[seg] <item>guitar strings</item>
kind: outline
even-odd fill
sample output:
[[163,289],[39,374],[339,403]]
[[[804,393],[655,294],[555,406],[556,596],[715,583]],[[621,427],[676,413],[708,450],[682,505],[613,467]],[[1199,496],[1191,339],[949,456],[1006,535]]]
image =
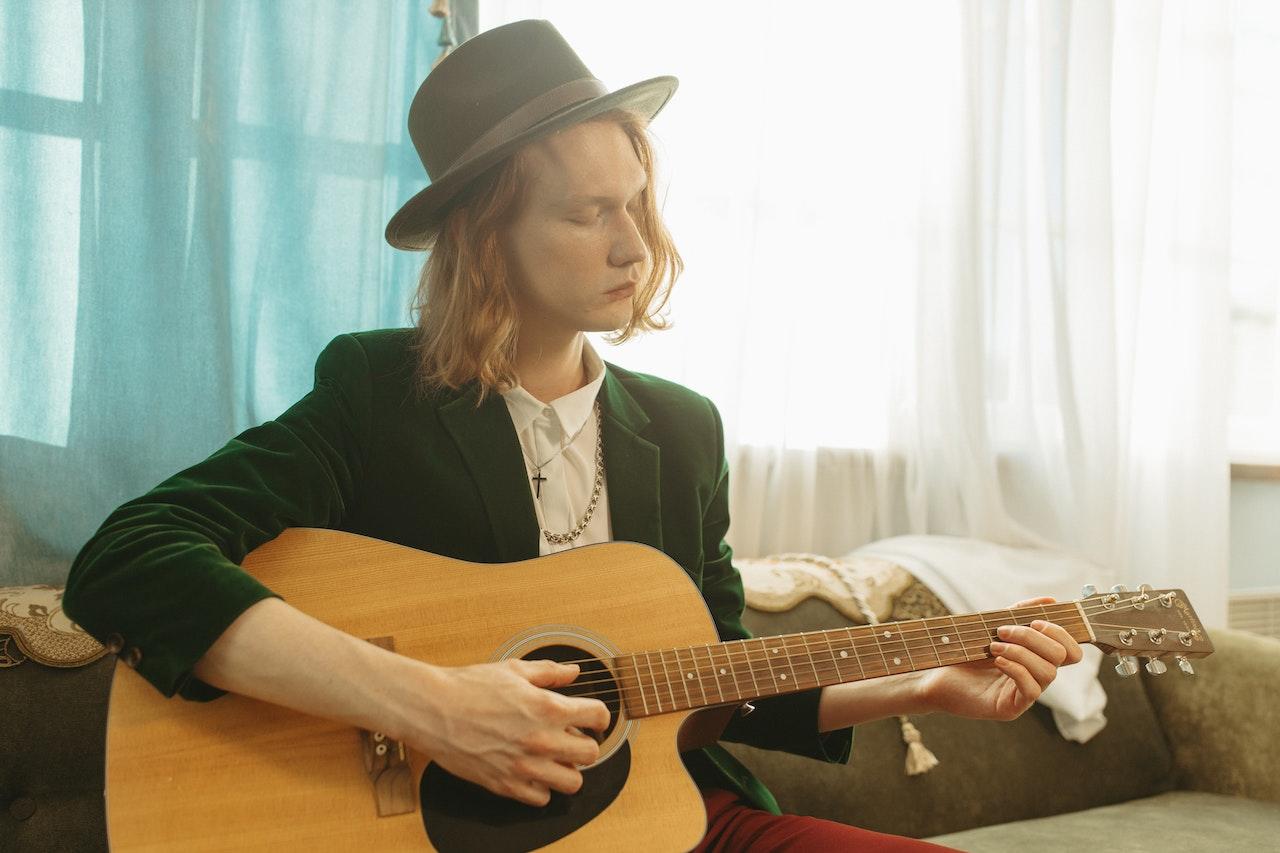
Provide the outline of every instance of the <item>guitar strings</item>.
[[[867,631],[871,628],[885,628],[907,624],[928,622],[935,620],[950,620],[958,629],[956,635],[966,634],[984,636],[990,633],[989,626],[994,623],[998,626],[1007,624],[1022,625],[1017,616],[1010,622],[994,619],[988,620],[980,613],[940,616],[911,621],[882,623],[876,626],[864,625],[851,625],[846,628],[824,629],[807,632],[800,632],[772,637],[754,637],[742,640],[724,641],[721,645],[772,640],[785,640],[789,637],[808,637],[815,634],[824,634],[830,631],[860,631],[867,635],[864,639],[873,640],[877,638]],[[1035,605],[1018,609],[1029,611],[1032,607],[1040,609],[1043,613],[1035,614],[1033,620],[1045,617],[1047,622],[1062,617],[1078,617],[1077,601],[1042,605]],[[693,646],[653,650],[609,658],[592,657],[561,662],[568,664],[601,663],[606,660],[616,660],[620,657],[643,655],[656,655],[698,648]],[[897,630],[899,636],[922,633],[933,637],[933,631],[926,625],[921,627],[910,627],[905,630]],[[1095,606],[1088,615],[1117,609],[1121,606],[1117,603],[1111,606]],[[1136,606],[1143,599],[1136,597],[1128,600],[1127,606]],[[1060,611],[1051,616],[1047,613],[1047,608]],[[981,628],[974,623],[974,616],[983,623]],[[963,629],[956,620],[967,620]],[[1004,611],[1014,616],[1013,609]],[[1023,616],[1034,615],[1029,612]],[[1002,611],[984,611],[993,613]],[[926,647],[921,643],[920,648]]]
[[[897,622],[882,622],[875,628],[886,628],[891,625],[900,625],[937,620],[966,620],[966,628],[982,631],[973,621],[975,616],[982,623],[984,628],[996,621],[998,625],[1019,625],[1023,624],[1014,614],[1014,607],[1003,611],[998,610],[984,611],[980,613],[960,613],[960,615],[928,616],[923,619]],[[1041,615],[1034,615],[1033,620],[1045,618],[1047,622],[1062,616],[1078,616],[1079,612],[1076,607],[1080,602],[1056,602],[1051,605],[1033,605],[1017,608],[1027,616],[1032,616],[1033,607],[1042,611]],[[1124,600],[1124,606],[1119,602],[1109,604],[1099,603],[1084,608],[1086,616],[1091,616],[1101,612],[1121,610],[1121,608],[1137,607],[1140,603],[1153,601],[1136,596]],[[757,640],[774,639],[784,639],[788,637],[803,637],[807,635],[827,633],[823,630],[801,632],[792,634],[782,634],[777,637],[755,637],[743,640],[727,640],[723,643],[753,643]],[[607,658],[585,657],[570,661],[557,661],[563,663],[597,663],[607,661],[616,661],[617,657]],[[1006,612],[1015,619],[1008,623],[997,619],[988,620],[982,613],[997,613]],[[900,630],[899,634],[919,633],[932,634],[927,625],[922,628],[910,628],[906,630]],[[676,653],[677,647],[663,649],[654,649],[648,652],[637,652],[637,654],[659,654],[665,652]],[[851,625],[846,629],[837,628],[828,630],[866,630],[873,627],[869,625]],[[1052,617],[1046,612],[1049,608],[1058,611]],[[679,651],[699,647],[678,647]],[[1100,602],[1100,599],[1084,599],[1084,601]]]
[[[828,639],[819,640],[815,643],[810,641],[807,635],[817,633],[829,633],[822,631],[817,631],[772,638],[753,638],[749,640],[729,642],[750,642],[755,640],[782,639],[786,636],[805,637],[802,655],[809,654],[808,664],[820,682],[824,676],[819,671],[829,676],[833,673],[843,678],[841,667],[842,662],[857,664],[864,678],[893,674],[893,666],[889,665],[886,655],[893,655],[897,648],[886,649],[877,636],[873,635],[861,638],[861,642],[851,636],[855,658],[835,659],[833,653],[835,648]],[[733,676],[742,675],[735,658],[745,658],[748,665],[747,671],[741,680],[751,677],[753,686],[758,692],[760,688],[760,681],[756,675],[774,682],[775,694],[761,693],[762,696],[781,694],[782,690],[777,683],[776,671],[771,662],[772,658],[766,656],[762,658],[752,657],[755,652],[742,646],[738,651],[731,651],[725,643],[721,647],[725,652],[724,657],[726,662],[735,669]],[[696,680],[692,677],[685,679],[673,679],[665,666],[666,661],[660,660],[655,667],[652,660],[646,660],[645,665],[651,670],[649,674],[649,685],[653,688],[656,705],[662,703],[660,688],[665,681],[668,698],[664,703],[671,706],[673,711],[680,704],[674,692],[674,685],[677,681],[685,685],[686,697],[693,704],[692,692],[686,682]],[[911,663],[906,671],[915,670],[914,659],[910,653],[910,649],[927,652],[932,651],[938,663],[919,668],[924,669],[961,663],[961,659],[943,663],[939,647],[931,639],[928,646],[917,640],[900,640],[891,644],[906,650]],[[971,622],[972,630],[968,631],[969,637],[960,640],[960,649],[965,658],[964,662],[975,662],[994,657],[986,653],[978,657],[971,657],[974,651],[985,646],[985,642],[976,646],[978,635],[984,640],[995,640],[989,631],[984,632]],[[798,666],[803,676],[805,668],[803,663],[796,664],[796,657],[790,653],[801,650],[796,646],[783,643],[777,647],[780,652],[784,650],[788,653],[782,658],[778,659],[781,665],[784,659],[793,676]],[[602,671],[588,671],[593,675],[600,673],[604,678],[591,678],[581,679],[566,687],[570,688],[605,683],[616,684],[616,680],[608,670]],[[621,663],[620,658],[632,656],[633,662],[632,668],[636,678],[636,689],[644,698],[640,683],[644,677],[639,666],[639,655],[623,655],[612,659],[617,667]],[[574,692],[566,695],[583,698],[602,695],[616,695],[627,687],[618,685],[603,691]],[[1093,608],[1094,612],[1122,609],[1135,606],[1145,599],[1138,597],[1128,600],[1123,607],[1118,603],[1108,606]],[[714,704],[708,699],[707,686],[700,672],[696,678],[698,689],[702,694],[706,704]],[[827,645],[826,654],[832,656],[832,661],[828,663],[825,655],[817,659],[813,657],[811,651],[815,646],[820,649],[823,645]],[[1073,603],[1065,603],[1050,605],[1038,605],[1042,610],[1051,607],[1058,609],[1069,608],[1078,616]],[[684,651],[688,652],[696,671],[699,664],[695,653],[697,647],[685,647]],[[707,652],[707,659],[715,669],[718,665],[715,655],[710,654],[709,643],[703,647]],[[978,617],[988,629],[992,621],[1001,624],[1008,624],[998,620],[988,620],[980,616]],[[723,698],[723,691],[720,686],[720,679],[714,676],[716,692]],[[863,665],[863,659],[869,655],[871,671],[869,676],[867,667]],[[584,662],[592,661],[604,664],[601,658],[588,658]],[[1113,626],[1097,623],[1101,627],[1119,627],[1127,629],[1132,626]],[[735,688],[740,692],[740,680],[734,677]],[[655,654],[661,655],[663,650],[657,652],[639,653],[648,656]],[[910,632],[899,632],[900,638]],[[946,619],[951,617],[930,617],[936,619]],[[662,672],[662,680],[658,678],[660,668]],[[960,617],[972,619],[972,615]],[[910,633],[919,632],[914,628]],[[765,666],[755,666],[762,662]],[[683,665],[677,660],[678,667]],[[879,667],[884,664],[883,672]],[[919,630],[928,631],[927,627]],[[852,625],[848,630],[854,630]],[[861,629],[866,626],[856,626]],[[875,650],[870,648],[875,644]],[[734,699],[724,701],[738,701]],[[782,678],[786,680],[785,673]],[[763,644],[760,651],[764,649]],[[874,660],[879,657],[879,661]]]
[[[766,640],[784,640],[777,649],[787,651],[786,659],[793,670],[796,665],[791,651],[812,655],[812,648],[821,649],[824,644],[828,646],[827,653],[830,654],[833,647],[830,640],[825,637],[815,640],[811,637],[815,634],[829,634],[826,630],[768,638],[754,638],[726,643],[719,646],[724,652],[725,659],[732,666],[736,666],[735,658],[744,659],[752,665],[748,672],[749,675],[761,674],[773,678],[773,668],[767,656],[763,658],[753,656],[764,651]],[[850,636],[856,656],[853,660],[846,658],[849,662],[861,665],[863,656],[870,656],[872,668],[880,666],[875,660],[878,655],[886,668],[884,675],[892,672],[893,667],[889,665],[886,656],[886,645],[888,645],[887,653],[892,655],[899,645],[906,651],[910,660],[910,650],[923,651],[933,651],[936,657],[941,660],[938,645],[932,641],[932,635],[928,627],[899,631],[899,637],[905,638],[908,634],[924,633],[929,634],[928,643],[913,639],[887,640],[882,644],[879,637],[873,634],[865,634],[865,626],[856,626],[864,631],[864,636],[860,637],[853,636],[854,625],[846,629]],[[673,682],[665,666],[664,652],[671,651],[676,660],[674,666],[683,666],[678,651],[685,651],[694,663],[696,669],[699,664],[695,653],[698,647],[684,647],[680,649],[657,650],[612,658],[616,665],[621,663],[620,658],[631,657],[633,661],[633,668],[639,680],[644,677],[639,666],[641,654],[645,656],[645,667],[652,669],[648,679],[656,688],[659,684],[659,670],[662,670],[662,678],[669,683]],[[980,638],[984,640],[996,640],[989,631],[990,623],[1007,624],[1000,620],[987,620],[979,617],[984,626],[982,628],[970,621],[968,630],[954,632],[960,639],[960,643],[967,659],[970,653],[969,646]],[[588,678],[575,681],[574,685],[610,682],[614,680],[606,671],[604,678],[596,679]],[[704,644],[703,648],[707,653],[707,658],[712,664],[713,668],[717,666],[715,655],[710,653],[710,644]],[[788,637],[804,638],[803,650],[798,646],[785,642]],[[750,642],[758,642],[762,644],[760,650],[752,650],[744,645]],[[604,663],[600,658],[590,658],[582,662]],[[1043,609],[1051,606],[1061,609],[1069,605],[1039,605]],[[728,643],[743,643],[734,650]],[[655,654],[660,657],[655,664],[651,658]],[[1100,610],[1117,609],[1114,607],[1104,607]],[[930,617],[937,619],[947,619],[951,617]],[[757,663],[764,663],[764,666],[753,666]],[[823,657],[822,664],[829,667]],[[961,616],[965,618],[972,620],[972,616]],[[1066,614],[1057,614],[1053,619]],[[1072,609],[1074,614],[1074,605],[1070,605]],[[1136,602],[1142,599],[1132,599]]]

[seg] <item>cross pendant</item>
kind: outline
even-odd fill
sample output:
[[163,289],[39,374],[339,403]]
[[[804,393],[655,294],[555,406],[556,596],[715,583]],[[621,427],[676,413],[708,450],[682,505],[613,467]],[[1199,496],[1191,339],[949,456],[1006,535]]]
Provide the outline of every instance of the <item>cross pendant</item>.
[[541,483],[547,480],[547,478],[541,476],[540,470],[539,468],[536,475],[530,479],[535,483],[536,495],[539,500],[540,498],[540,493]]

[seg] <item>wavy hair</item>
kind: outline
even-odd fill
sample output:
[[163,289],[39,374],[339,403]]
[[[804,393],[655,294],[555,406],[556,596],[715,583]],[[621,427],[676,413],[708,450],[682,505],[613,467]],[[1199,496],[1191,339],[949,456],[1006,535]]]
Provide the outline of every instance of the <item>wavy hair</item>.
[[[503,234],[527,200],[529,167],[526,146],[471,182],[459,194],[426,248],[429,254],[422,268],[411,311],[415,319],[416,388],[423,397],[447,388],[455,390],[474,380],[479,382],[478,407],[489,393],[505,391],[517,383],[514,368],[519,321],[502,244]],[[641,332],[667,329],[671,323],[661,313],[684,264],[659,213],[654,192],[655,161],[646,118],[629,110],[615,109],[590,118],[590,122],[613,121],[623,127],[648,178],[640,198],[639,229],[649,252],[646,275],[638,286],[628,323],[605,341],[618,344]]]

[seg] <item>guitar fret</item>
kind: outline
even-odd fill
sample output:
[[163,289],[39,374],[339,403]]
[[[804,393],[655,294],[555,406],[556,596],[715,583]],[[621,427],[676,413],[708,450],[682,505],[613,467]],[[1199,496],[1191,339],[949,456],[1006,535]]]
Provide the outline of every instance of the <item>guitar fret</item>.
[[[640,698],[644,716],[649,716],[649,711],[648,704],[644,694],[643,687],[639,670],[638,659],[636,655],[631,655],[631,667],[635,684],[635,688]],[[624,670],[621,663],[621,657],[618,660],[618,667],[620,678],[625,684],[625,678],[622,674]],[[634,713],[634,703],[630,712]]]
[[809,637],[805,634],[801,634],[801,638],[804,644],[805,654],[808,659],[814,674],[815,686],[820,686],[822,683],[822,679],[818,672],[814,658],[809,646]]
[[929,641],[938,663],[938,666],[942,666],[943,662],[933,637],[932,629],[928,623],[928,619],[919,620],[922,625],[925,632],[926,636]]
[[750,675],[753,687],[753,695],[758,696],[762,695],[759,685],[755,676],[754,668],[748,643],[744,640],[736,641],[741,648],[744,656],[748,674]]
[[649,652],[645,652],[646,663],[648,667],[650,676],[650,682],[653,687],[655,695],[655,699],[658,709],[658,713],[662,713],[662,705],[654,671],[652,665],[650,654]]
[[[949,616],[941,616],[937,619],[951,619],[951,630],[947,630],[945,626],[938,626],[938,639],[942,644],[942,650],[949,654],[959,654],[961,660],[969,660],[968,656],[964,653],[963,640],[960,636],[960,629],[956,627],[956,621]],[[943,661],[941,652],[935,642],[932,650],[938,654],[938,665],[947,666],[960,661]],[[933,639],[932,630],[928,638]]]
[[917,668],[916,667],[903,633],[900,622],[898,624],[898,634],[899,640],[907,657],[909,669],[913,671]]
[[716,683],[716,689],[721,703],[725,702],[724,694],[720,680],[720,674],[717,670],[712,655],[710,644],[706,644],[703,648],[708,660],[708,664]]
[[851,628],[846,628],[845,631],[849,638],[850,644],[850,649],[859,668],[860,674],[862,679],[866,679],[867,675],[861,661],[861,655],[858,649],[856,639],[855,639]]
[[886,675],[892,673],[892,670],[889,664],[888,659],[885,655],[884,650],[880,643],[880,638],[876,632],[876,628],[872,625],[870,635],[875,643],[885,668]]
[[982,637],[969,638],[969,634],[979,634],[979,628],[984,635],[987,630],[985,622],[981,617],[974,615],[951,618],[956,627],[957,633],[962,638],[962,648],[968,661],[985,659],[987,655],[987,641]]
[[[672,704],[673,709],[680,709],[672,685],[671,677],[666,665],[665,656],[665,651],[660,651],[660,659],[662,662],[664,674],[667,680],[669,691],[671,692]],[[679,679],[685,692],[686,698],[686,708],[692,707],[692,702],[689,696],[687,686],[684,686],[684,679]],[[677,673],[679,669],[678,661],[676,665]]]
[[763,639],[759,639],[759,643],[761,652],[768,668],[772,680],[775,694],[781,691],[778,685],[777,678],[774,671],[771,659],[771,655]]
[[[808,647],[806,635],[802,634],[788,636],[784,640],[784,649],[790,669],[793,687],[800,689],[804,675],[797,673],[797,663],[803,673],[803,664],[808,661],[815,677],[815,687],[818,682],[816,669],[812,665],[812,657],[808,652]],[[801,659],[797,661],[797,653]],[[798,651],[792,651],[798,648]]]
[[[699,672],[692,648],[686,648],[684,651],[690,656],[691,670],[686,674],[686,678],[688,682],[697,681],[702,697],[702,707],[709,704],[702,678],[702,674]],[[679,654],[677,649],[677,658],[679,661]]]
[[836,683],[843,683],[845,680],[840,667],[839,661],[836,656],[834,647],[831,640],[831,631],[823,631],[822,635],[827,644],[828,652],[832,659],[835,670],[835,675]]

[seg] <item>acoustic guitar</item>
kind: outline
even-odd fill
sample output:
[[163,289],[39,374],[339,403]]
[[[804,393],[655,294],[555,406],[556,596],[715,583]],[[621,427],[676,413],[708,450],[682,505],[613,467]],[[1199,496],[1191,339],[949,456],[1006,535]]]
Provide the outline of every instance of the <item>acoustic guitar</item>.
[[114,852],[235,850],[468,851],[683,851],[697,845],[707,827],[703,802],[678,753],[714,741],[733,712],[752,699],[987,658],[997,625],[1045,619],[1061,624],[1076,639],[1120,655],[1119,671],[1133,675],[1143,654],[1152,673],[1164,672],[1169,661],[1190,674],[1191,660],[1213,652],[1208,635],[1181,590],[1091,591],[1080,601],[723,642],[697,588],[680,565],[650,546],[623,541],[589,545],[521,562],[484,564],[455,560],[371,538],[325,529],[293,528],[249,554],[242,567],[293,606],[345,632],[412,658],[448,667],[526,657],[578,662],[581,674],[563,693],[600,698],[612,712],[596,764],[583,769],[583,787],[572,796],[554,792],[544,808],[522,804],[452,775],[423,755],[377,732],[363,731],[233,693],[207,703],[168,700],[128,666],[118,665],[111,688],[106,749],[106,808],[110,847]]

